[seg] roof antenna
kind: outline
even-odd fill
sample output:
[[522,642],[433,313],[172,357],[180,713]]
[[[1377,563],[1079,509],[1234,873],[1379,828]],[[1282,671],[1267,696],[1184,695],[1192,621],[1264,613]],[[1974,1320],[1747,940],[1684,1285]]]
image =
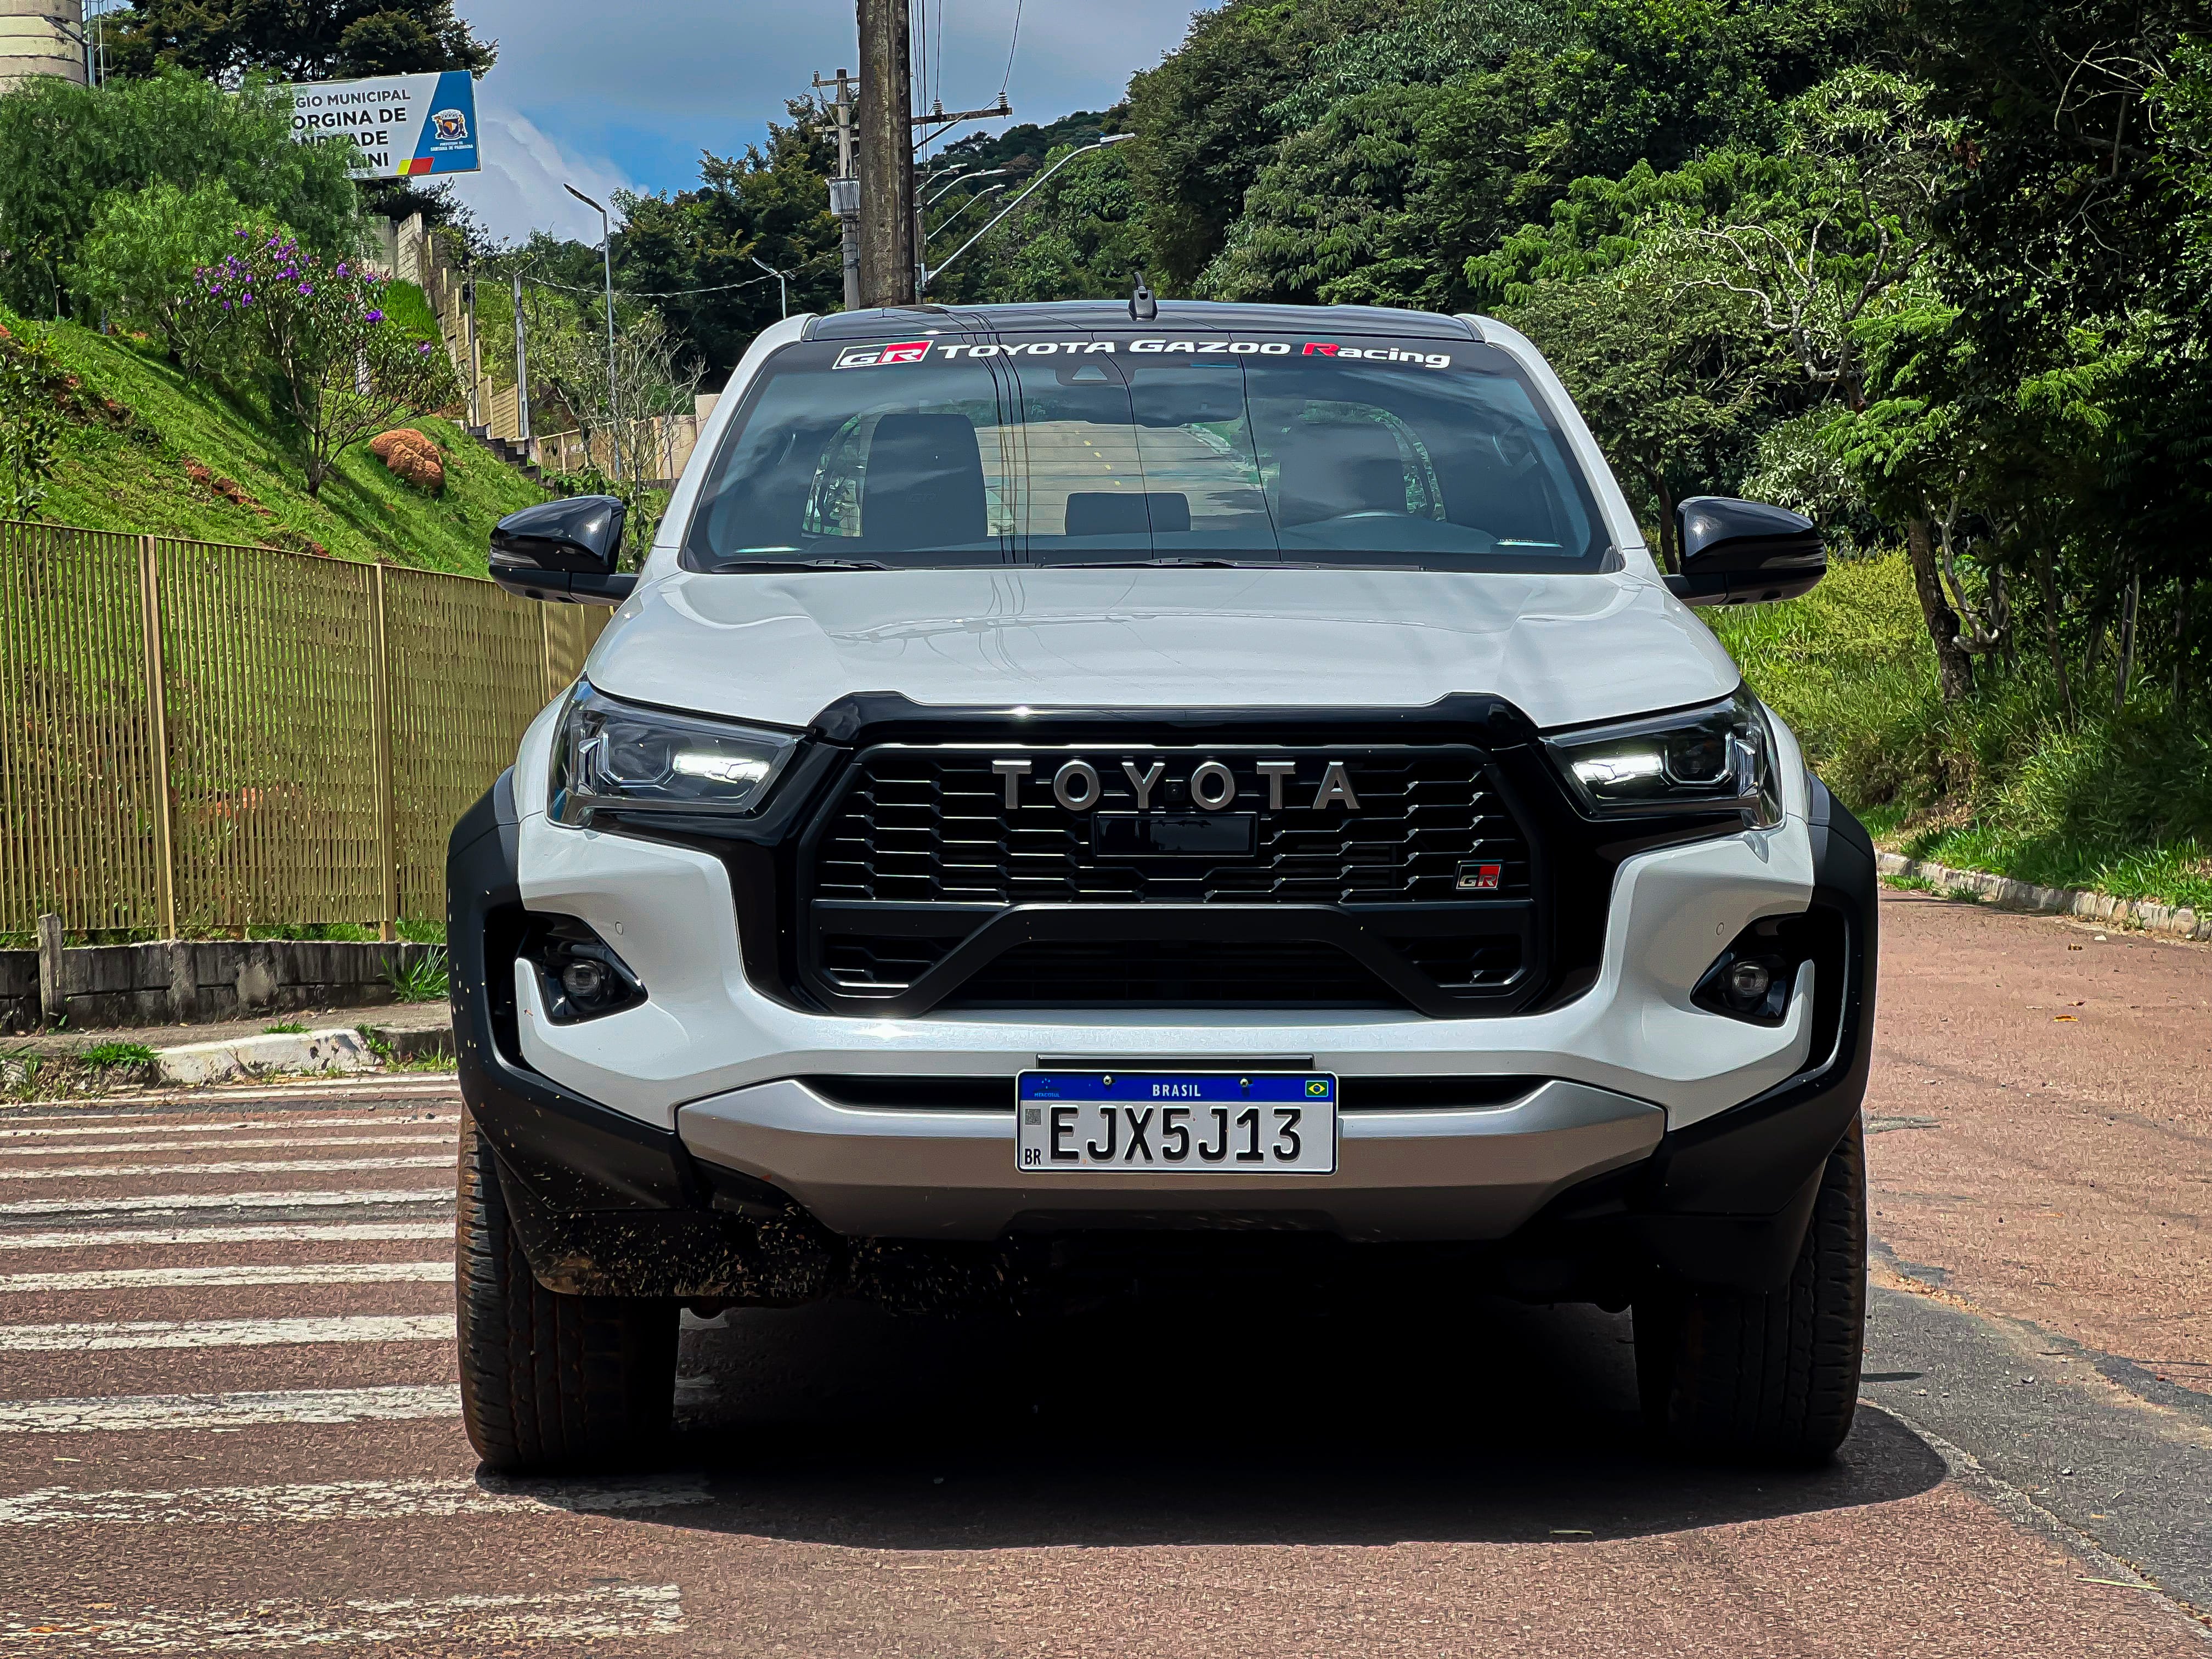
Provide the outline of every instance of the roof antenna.
[[1128,303],[1129,313],[1133,320],[1144,321],[1155,319],[1158,315],[1158,305],[1154,295],[1146,284],[1143,269],[1140,265],[1134,268],[1133,291]]

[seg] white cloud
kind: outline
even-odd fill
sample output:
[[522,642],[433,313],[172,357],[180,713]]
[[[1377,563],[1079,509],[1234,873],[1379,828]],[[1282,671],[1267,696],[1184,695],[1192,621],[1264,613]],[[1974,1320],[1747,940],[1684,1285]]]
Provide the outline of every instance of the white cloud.
[[454,194],[477,213],[495,236],[508,242],[526,240],[535,228],[549,228],[556,235],[596,245],[602,233],[598,215],[568,195],[563,185],[571,184],[612,210],[611,192],[633,186],[603,158],[585,158],[569,153],[526,117],[480,86],[478,106],[482,172],[454,176]]

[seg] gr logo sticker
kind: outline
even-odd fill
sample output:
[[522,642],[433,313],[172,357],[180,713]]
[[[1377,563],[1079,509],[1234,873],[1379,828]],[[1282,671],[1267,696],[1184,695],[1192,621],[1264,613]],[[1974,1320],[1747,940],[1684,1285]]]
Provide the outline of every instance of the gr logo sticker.
[[842,351],[833,365],[836,369],[885,365],[921,362],[927,358],[932,348],[932,341],[923,341],[849,347]]

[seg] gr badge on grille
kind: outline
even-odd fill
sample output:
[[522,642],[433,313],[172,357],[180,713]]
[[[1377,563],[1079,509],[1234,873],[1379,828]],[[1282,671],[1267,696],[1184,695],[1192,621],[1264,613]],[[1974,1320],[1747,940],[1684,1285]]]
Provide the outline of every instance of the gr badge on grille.
[[[1240,786],[1235,772],[1221,760],[1200,761],[1183,778],[1170,779],[1165,761],[1122,759],[1117,764],[1133,793],[1138,811],[1153,810],[1153,795],[1166,781],[1170,797],[1182,797],[1205,811],[1219,811],[1237,800]],[[1307,767],[1310,777],[1301,780],[1299,762],[1291,758],[1262,758],[1253,768],[1267,793],[1269,810],[1282,811],[1293,795],[1302,796],[1308,781],[1314,788],[1310,810],[1359,811],[1359,801],[1345,763],[1332,760]],[[1068,811],[1085,813],[1098,805],[1104,791],[1098,764],[1073,757],[1058,766],[1048,783],[1054,801]],[[1005,806],[1013,810],[1022,804],[1021,785],[1035,773],[1035,762],[1024,757],[994,758],[990,769],[1003,780]]]

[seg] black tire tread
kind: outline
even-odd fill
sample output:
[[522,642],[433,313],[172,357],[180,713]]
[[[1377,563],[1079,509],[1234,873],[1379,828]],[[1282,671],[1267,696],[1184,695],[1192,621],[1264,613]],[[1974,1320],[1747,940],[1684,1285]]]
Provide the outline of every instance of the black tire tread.
[[672,1408],[678,1310],[673,1301],[562,1295],[543,1288],[533,1275],[510,1221],[493,1153],[481,1132],[464,1119],[460,1146],[457,1223],[457,1310],[463,1419],[469,1438],[487,1466],[501,1472],[522,1473],[611,1463],[648,1455],[667,1431]]
[[1867,1215],[1863,1128],[1856,1120],[1826,1164],[1805,1241],[1787,1285],[1766,1295],[1688,1285],[1659,1288],[1636,1305],[1636,1334],[1646,1419],[1686,1450],[1705,1455],[1778,1462],[1816,1462],[1832,1455],[1850,1431],[1857,1402],[1866,1307]]

